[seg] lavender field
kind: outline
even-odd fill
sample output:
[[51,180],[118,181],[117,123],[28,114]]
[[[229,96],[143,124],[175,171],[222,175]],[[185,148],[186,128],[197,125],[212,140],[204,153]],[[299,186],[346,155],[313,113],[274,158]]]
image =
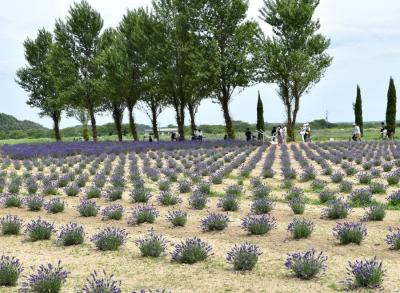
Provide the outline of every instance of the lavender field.
[[377,288],[386,292],[400,292],[400,276],[398,272],[400,243],[400,142],[390,141],[361,143],[341,142],[277,145],[224,142],[169,144],[87,144],[83,143],[3,146],[0,157],[0,252],[0,283],[2,292],[58,292],[42,290],[50,278],[62,292],[332,292],[349,289],[360,291]]

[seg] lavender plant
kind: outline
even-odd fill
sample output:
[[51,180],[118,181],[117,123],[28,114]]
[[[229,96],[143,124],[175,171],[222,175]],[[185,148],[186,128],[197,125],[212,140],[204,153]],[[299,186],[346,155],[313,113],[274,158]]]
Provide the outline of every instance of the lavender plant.
[[344,174],[338,171],[334,172],[331,176],[331,181],[334,183],[339,183],[343,180],[344,176]]
[[61,265],[61,261],[59,261],[57,265],[48,264],[46,265],[40,265],[36,272],[28,276],[26,280],[22,283],[22,293],[35,292],[47,292],[56,293],[61,292],[62,286],[66,281],[69,274]]
[[106,200],[110,201],[114,201],[122,199],[122,195],[124,190],[124,187],[122,186],[113,186],[111,187],[106,189],[104,193],[102,195]]
[[344,180],[340,183],[339,187],[339,191],[343,193],[350,193],[353,189],[353,183],[349,181],[345,180]]
[[292,209],[293,213],[297,215],[302,214],[304,213],[305,207],[305,203],[304,199],[296,197],[289,200],[288,204],[291,209]]
[[35,220],[33,220],[26,225],[25,232],[29,240],[33,242],[41,240],[46,240],[50,239],[52,234],[55,230],[54,225],[47,221],[43,220],[39,217],[39,219]]
[[367,236],[367,230],[365,226],[360,222],[345,222],[343,223],[338,223],[335,228],[334,226],[333,232],[333,236],[340,241],[340,244],[345,245],[345,244],[354,243],[360,245],[361,241]]
[[130,197],[133,203],[147,203],[152,196],[149,192],[148,190],[147,190],[143,187],[138,187],[140,188],[136,188],[130,193]]
[[178,204],[182,202],[182,199],[168,191],[163,191],[165,192],[161,192],[161,193],[157,198],[157,200],[161,205],[166,206],[170,206]]
[[45,210],[49,213],[53,213],[54,214],[59,213],[64,211],[65,207],[65,202],[59,198],[55,198],[48,200],[44,205]]
[[384,218],[386,214],[386,207],[382,204],[378,203],[374,203],[376,204],[371,205],[366,211],[365,215],[362,217],[361,221],[383,221]]
[[122,205],[118,204],[112,204],[106,207],[101,210],[102,220],[121,220],[122,218],[124,209]]
[[99,212],[99,208],[97,205],[95,201],[90,200],[86,199],[82,199],[77,207],[76,206],[77,210],[82,217],[93,217],[97,216],[98,210]]
[[147,235],[143,238],[135,242],[141,252],[141,256],[146,257],[159,257],[161,254],[165,252],[168,241],[162,235],[158,235],[153,231],[155,230],[151,230],[148,235]]
[[256,245],[248,243],[245,243],[239,246],[235,245],[228,253],[226,258],[228,263],[233,264],[234,270],[239,271],[248,271],[252,270],[255,266],[257,262],[259,257],[262,253],[260,249]]
[[209,213],[205,218],[201,219],[201,227],[203,231],[203,232],[208,231],[220,231],[225,229],[230,221],[228,216],[224,214],[216,213]]
[[141,205],[131,210],[131,215],[128,219],[128,225],[138,225],[144,223],[154,223],[155,219],[159,216],[159,212],[158,211],[154,206],[150,205]]
[[114,280],[114,276],[112,275],[108,276],[104,270],[101,276],[96,272],[98,271],[93,271],[90,275],[86,280],[86,282],[83,288],[78,292],[85,293],[122,293],[121,285],[121,281],[118,281]]
[[290,222],[287,229],[291,234],[294,239],[308,238],[310,236],[314,229],[314,224],[311,220],[295,218],[291,223]]
[[372,191],[371,193],[370,189],[364,188],[360,188],[362,189],[358,189],[352,192],[349,198],[349,199],[353,206],[365,206],[371,204],[373,200],[372,199]]
[[82,244],[84,242],[85,234],[83,226],[79,225],[75,223],[69,223],[59,229],[57,237],[57,243],[64,246],[69,246]]
[[400,207],[400,191],[396,191],[392,193],[387,197],[388,205],[392,207]]
[[246,218],[242,219],[241,228],[248,232],[249,234],[260,235],[268,233],[271,230],[276,228],[276,221],[274,217],[267,215],[248,215]]
[[385,273],[382,262],[375,257],[373,259],[365,260],[357,260],[354,262],[349,262],[347,272],[348,277],[346,281],[347,286],[351,289],[360,287],[365,288],[373,289],[381,286]]
[[189,198],[189,204],[192,209],[196,210],[200,210],[204,209],[208,201],[209,201],[208,196],[207,194],[202,193],[198,191],[195,191]]
[[64,193],[65,192],[67,196],[77,196],[80,191],[80,188],[75,183],[71,183],[64,189]]
[[336,194],[335,192],[328,189],[324,189],[326,190],[322,190],[319,194],[319,198],[320,202],[324,204],[325,203],[335,199],[336,198]]
[[260,184],[260,185],[254,187],[252,191],[254,197],[257,198],[264,198],[268,197],[271,193],[272,189],[270,186],[264,184]]
[[236,196],[232,195],[225,195],[224,197],[220,198],[220,200],[218,202],[217,207],[222,209],[224,211],[238,211],[239,207],[239,202]]
[[107,227],[102,230],[98,232],[91,237],[91,240],[99,250],[104,251],[115,251],[119,249],[119,247],[123,245],[126,241],[128,237],[128,233],[123,229],[112,227]]
[[27,195],[23,200],[24,205],[31,211],[40,211],[42,208],[44,203],[44,199],[42,196],[36,195]]
[[322,218],[331,219],[342,219],[346,218],[351,208],[348,203],[346,203],[343,199],[339,198],[336,199],[328,202],[327,203],[327,207],[322,210],[321,216]]
[[174,211],[169,211],[166,217],[168,221],[172,223],[174,227],[182,227],[186,225],[187,221],[187,213],[183,211],[179,210],[172,210]]
[[20,197],[16,194],[9,193],[4,195],[0,198],[2,205],[6,208],[16,207],[17,208],[21,207],[22,203],[22,201]]
[[385,242],[389,245],[390,249],[395,250],[400,250],[400,228],[397,228],[389,227],[389,234],[387,234],[385,238]]
[[0,258],[0,286],[4,286],[8,287],[15,286],[23,270],[23,268],[18,258],[2,255]]
[[316,252],[315,249],[311,249],[304,252],[296,252],[289,254],[287,259],[285,263],[285,267],[293,272],[295,276],[301,279],[308,280],[313,278],[317,276],[321,272],[325,271],[327,267],[326,263],[327,257],[322,251],[319,253]]
[[21,228],[23,224],[23,220],[18,217],[18,216],[11,215],[7,215],[0,218],[0,222],[1,230],[2,235],[19,235],[20,233]]
[[212,249],[210,245],[195,236],[194,238],[190,238],[185,240],[178,244],[174,244],[174,249],[171,255],[173,261],[181,263],[192,264],[202,261],[206,260],[210,256],[212,255]]
[[275,206],[275,202],[273,200],[265,198],[260,198],[255,200],[254,200],[251,206],[251,213],[255,214],[256,215],[268,214],[269,213],[273,210]]

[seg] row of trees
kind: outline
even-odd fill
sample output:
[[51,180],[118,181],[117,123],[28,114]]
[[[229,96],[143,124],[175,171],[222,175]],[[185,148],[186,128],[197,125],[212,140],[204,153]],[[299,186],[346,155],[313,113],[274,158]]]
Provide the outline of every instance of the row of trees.
[[221,106],[228,138],[236,138],[229,108],[234,93],[258,82],[277,83],[278,93],[286,107],[288,136],[294,140],[294,127],[300,106],[300,98],[318,82],[333,60],[326,52],[330,42],[318,32],[320,26],[319,21],[312,18],[320,0],[264,0],[264,6],[260,11],[262,20],[273,27],[273,36],[265,37],[257,22],[247,19],[248,0],[154,0],[151,10],[141,8],[127,11],[117,28],[104,29],[101,15],[91,7],[87,1],[83,0],[71,7],[65,20],[58,19],[52,33],[42,28],[35,39],[27,39],[24,43],[27,66],[17,71],[17,81],[29,94],[28,104],[39,109],[42,116],[53,118],[55,138],[61,140],[59,125],[63,114],[76,117],[82,124],[84,139],[89,139],[88,125],[90,121],[93,139],[97,141],[96,113],[111,112],[120,141],[122,138],[122,123],[124,110],[128,109],[130,132],[134,139],[138,139],[134,115],[134,108],[142,109],[150,118],[155,138],[158,138],[157,118],[165,107],[174,107],[179,136],[184,139],[185,114],[189,113],[192,131],[196,128],[196,114],[202,99],[210,98]]
[[[393,79],[391,76],[389,83],[388,91],[387,96],[386,119],[387,135],[388,133],[389,138],[393,138],[395,134],[396,125],[397,99],[395,84]],[[359,85],[357,85],[357,93],[355,102],[353,106],[355,117],[355,122],[360,128],[362,136],[364,127],[362,109],[362,103],[361,90]]]

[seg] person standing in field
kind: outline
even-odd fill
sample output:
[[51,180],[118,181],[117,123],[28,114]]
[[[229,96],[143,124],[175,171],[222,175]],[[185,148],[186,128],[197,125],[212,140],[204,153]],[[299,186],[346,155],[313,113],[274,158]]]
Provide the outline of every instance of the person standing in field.
[[384,140],[388,138],[388,132],[387,127],[383,121],[381,124],[380,136],[381,138],[382,139]]
[[197,139],[200,141],[204,140],[203,139],[203,131],[202,133],[201,129],[198,129],[197,135]]
[[282,130],[281,124],[280,126],[279,124],[277,131],[278,144],[281,145],[283,143]]
[[355,123],[353,123],[353,133],[352,137],[353,141],[361,141],[361,131],[359,126]]
[[245,133],[246,139],[246,141],[251,141],[252,137],[252,133],[248,127]]
[[271,138],[273,143],[277,142],[276,141],[276,138],[277,130],[275,126],[273,126],[271,133]]
[[311,129],[309,123],[307,123],[305,124],[304,135],[304,141],[307,142],[311,142]]
[[307,141],[306,140],[305,133],[306,135],[306,124],[303,124],[303,126],[300,131],[300,134],[303,142]]
[[282,129],[282,139],[283,143],[286,143],[287,137],[287,126],[285,125]]

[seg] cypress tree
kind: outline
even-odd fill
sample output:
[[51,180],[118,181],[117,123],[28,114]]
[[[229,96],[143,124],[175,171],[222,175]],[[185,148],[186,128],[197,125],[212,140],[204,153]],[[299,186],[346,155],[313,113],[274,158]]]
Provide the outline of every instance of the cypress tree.
[[387,99],[386,120],[388,135],[391,139],[395,133],[396,121],[396,105],[397,101],[396,92],[394,81],[392,77],[391,76],[388,90]]
[[261,130],[263,131],[265,130],[264,115],[263,116],[264,112],[263,105],[260,95],[259,91],[258,93],[257,111],[257,130]]
[[355,116],[355,123],[359,126],[361,131],[361,135],[363,135],[363,123],[362,108],[362,104],[361,91],[359,85],[357,85],[357,94],[355,103],[353,104]]

